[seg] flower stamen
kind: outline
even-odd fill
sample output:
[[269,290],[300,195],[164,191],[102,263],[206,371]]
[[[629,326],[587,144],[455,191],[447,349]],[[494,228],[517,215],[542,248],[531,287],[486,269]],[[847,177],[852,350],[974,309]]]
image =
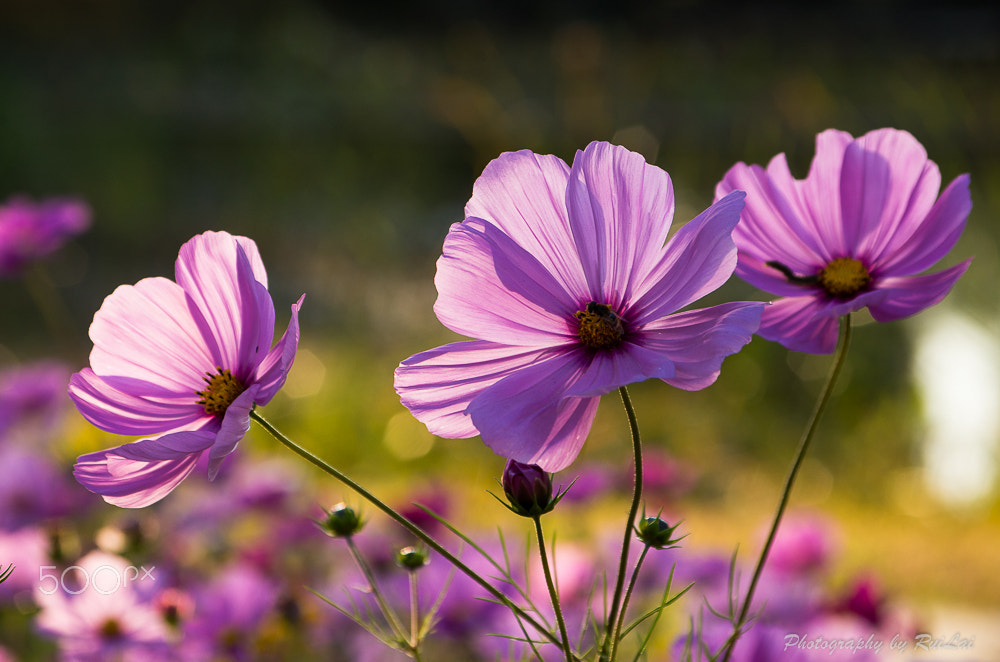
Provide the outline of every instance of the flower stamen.
[[607,305],[592,301],[587,304],[586,310],[577,311],[574,315],[579,322],[578,331],[578,336],[583,344],[593,349],[609,349],[619,345],[625,333],[622,319]]
[[223,415],[231,403],[244,391],[245,387],[241,381],[232,375],[230,370],[217,367],[214,374],[210,371],[206,372],[203,378],[207,385],[205,389],[196,393],[200,398],[196,403],[203,406],[207,414]]
[[833,259],[818,275],[818,283],[830,297],[842,299],[850,299],[868,287],[872,279],[870,274],[860,260],[848,257]]

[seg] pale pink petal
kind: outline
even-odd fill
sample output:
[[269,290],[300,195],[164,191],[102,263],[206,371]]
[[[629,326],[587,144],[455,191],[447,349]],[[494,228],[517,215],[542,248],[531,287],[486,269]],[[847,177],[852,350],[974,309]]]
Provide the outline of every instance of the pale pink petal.
[[567,342],[577,335],[573,315],[580,307],[538,260],[496,227],[479,219],[468,219],[463,223],[453,225],[445,241],[442,255],[438,261],[435,282],[439,295],[433,310],[446,327],[460,334],[507,345],[542,346]]
[[260,389],[255,400],[258,405],[266,405],[282,387],[293,364],[297,351],[300,334],[298,314],[305,297],[304,293],[300,298],[291,308],[291,316],[287,329],[279,341],[270,351],[257,368],[257,374],[254,381],[259,385]]
[[872,268],[888,275],[907,276],[919,273],[931,267],[941,259],[954,247],[965,227],[967,219],[972,207],[968,175],[962,175],[951,182],[927,214],[918,218],[908,216],[882,250],[878,261],[873,264]]
[[576,300],[588,301],[590,294],[579,256],[576,251],[569,225],[565,199],[569,168],[561,159],[550,155],[539,155],[525,151],[505,153],[489,163],[475,183],[472,197],[466,206],[466,217],[483,219],[498,227],[540,262]]
[[193,389],[188,393],[174,393],[152,383],[126,377],[116,378],[103,378],[96,376],[90,368],[85,368],[70,378],[69,394],[80,413],[95,426],[112,433],[130,435],[150,435],[181,427],[200,426],[212,418],[196,402],[198,397]]
[[640,326],[674,312],[721,286],[732,274],[737,262],[737,251],[731,236],[743,205],[743,192],[736,190],[711,206],[679,230],[668,242],[658,264],[638,287],[639,299],[621,313],[630,325]]
[[962,276],[971,264],[971,259],[937,273],[917,276],[886,278],[879,282],[879,289],[887,294],[880,303],[868,305],[875,321],[884,322],[908,317],[940,302],[951,290],[958,278]]
[[116,448],[80,456],[74,468],[74,475],[81,484],[89,490],[101,495],[108,503],[122,507],[139,508],[151,505],[164,497],[186,478],[196,466],[202,451],[195,452],[172,459],[153,461],[132,460],[116,455]]
[[577,153],[570,175],[566,195],[571,230],[576,248],[584,268],[591,299],[620,310],[624,302],[632,300],[640,284],[657,264],[669,230],[674,210],[674,197],[670,177],[664,170],[648,164],[640,154],[602,142],[593,142],[582,152]]
[[[274,311],[268,294],[262,293],[254,272],[254,265],[243,246],[230,234],[222,232],[208,232],[193,238],[182,246],[175,265],[176,279],[194,303],[194,315],[216,367],[233,370],[233,375],[244,381],[250,377],[249,372],[258,353],[263,354],[273,337]],[[260,338],[266,338],[265,348],[260,347]]]
[[662,360],[671,364],[675,373],[659,377],[673,386],[687,390],[698,390],[713,384],[720,374],[722,362],[726,357],[736,353],[749,343],[759,326],[765,303],[733,302],[708,308],[686,311],[650,323],[640,331],[638,341],[646,350],[660,355]]
[[535,348],[518,348],[485,341],[466,341],[442,346],[413,356],[403,361],[395,371],[395,390],[400,396],[403,405],[435,435],[448,438],[464,438],[479,434],[467,412],[470,402],[484,390],[509,374],[537,361],[549,352]]
[[235,450],[239,442],[249,430],[251,424],[250,413],[253,408],[260,386],[255,384],[239,395],[227,408],[219,430],[209,453],[208,474],[209,480],[214,480],[226,456]]
[[767,306],[763,313],[758,333],[763,338],[780,343],[790,350],[818,354],[828,354],[833,352],[836,347],[838,331],[838,317],[823,313],[825,306],[818,296],[806,296],[780,299]]
[[196,321],[192,316],[190,302],[181,288],[166,278],[146,278],[132,286],[122,285],[105,299],[90,328],[90,336],[94,343],[90,358],[91,366],[96,375],[125,377],[154,384],[164,390],[191,396],[203,387],[202,375],[213,367],[213,359],[206,349]]
[[511,374],[489,387],[471,401],[468,411],[485,444],[499,455],[529,464],[535,464],[550,472],[556,472],[566,467],[575,459],[591,428],[599,401],[598,397],[565,397],[566,393],[583,372],[585,361],[582,351],[568,353],[555,353]]

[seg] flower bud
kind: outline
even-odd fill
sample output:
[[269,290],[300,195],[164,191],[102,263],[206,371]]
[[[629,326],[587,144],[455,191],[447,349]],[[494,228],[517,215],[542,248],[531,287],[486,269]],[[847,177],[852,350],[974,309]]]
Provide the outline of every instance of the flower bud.
[[510,509],[517,514],[526,517],[536,517],[551,511],[558,499],[553,500],[553,489],[551,475],[546,472],[536,465],[520,463],[514,460],[508,460],[502,478],[502,485],[506,496],[510,504]]
[[396,554],[396,561],[399,566],[412,572],[426,565],[429,561],[429,552],[424,548],[412,546],[401,548]]
[[365,522],[357,512],[343,503],[335,505],[328,513],[325,520],[320,523],[321,528],[329,535],[333,537],[349,537],[359,532],[363,527]]
[[646,545],[658,549],[673,548],[680,539],[670,539],[678,525],[672,527],[659,517],[645,517],[640,521],[636,531],[637,535],[640,541]]

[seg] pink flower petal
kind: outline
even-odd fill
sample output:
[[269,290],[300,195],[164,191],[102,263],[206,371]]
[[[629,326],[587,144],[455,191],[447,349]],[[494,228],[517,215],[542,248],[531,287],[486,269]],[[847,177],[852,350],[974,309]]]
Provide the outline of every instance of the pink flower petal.
[[157,434],[169,429],[195,426],[199,427],[210,419],[201,406],[196,404],[197,397],[194,392],[178,394],[166,390],[154,384],[129,378],[100,378],[89,368],[85,368],[70,378],[69,394],[80,413],[95,426],[112,433],[130,435],[146,435]]
[[453,225],[446,238],[442,255],[438,261],[435,282],[438,291],[435,312],[444,325],[457,333],[502,344],[526,346],[568,342],[576,336],[576,327],[570,324],[578,307],[573,299],[541,264],[538,260],[496,227],[479,219],[468,219],[463,223]]
[[194,394],[203,387],[201,376],[215,365],[201,338],[198,324],[192,316],[190,302],[181,288],[165,278],[146,278],[132,286],[122,285],[105,299],[90,328],[90,336],[94,343],[90,361],[93,372],[102,377],[122,377],[157,385],[164,391],[190,396],[193,403],[197,398]]
[[305,297],[304,293],[300,298],[291,308],[291,315],[287,329],[279,341],[270,351],[257,368],[256,382],[260,387],[255,402],[259,405],[266,405],[282,387],[293,364],[297,351],[300,335],[298,315]]
[[879,282],[879,289],[887,294],[880,303],[869,305],[872,315],[876,321],[883,322],[892,321],[910,316],[938,303],[948,294],[956,282],[965,272],[971,264],[971,258],[959,264],[936,273],[918,276],[887,278]]
[[629,323],[639,327],[674,312],[721,286],[732,274],[737,262],[737,251],[731,235],[739,219],[744,195],[741,191],[735,191],[714,204],[680,229],[668,242],[658,264],[638,287],[639,299],[623,313]]
[[470,402],[487,388],[508,375],[537,361],[549,352],[535,348],[517,348],[486,341],[465,341],[442,346],[413,356],[403,361],[395,371],[395,390],[400,396],[403,405],[435,435],[448,438],[464,438],[479,434],[467,412]]
[[585,272],[591,299],[618,309],[635,295],[641,282],[657,264],[669,230],[674,210],[674,197],[670,177],[664,170],[648,164],[641,155],[607,143],[593,142],[575,157],[566,192],[566,201],[574,242]]
[[591,428],[599,401],[598,397],[568,397],[564,396],[582,373],[583,360],[580,353],[556,353],[514,372],[486,389],[471,402],[468,411],[485,444],[499,455],[527,464],[535,464],[551,473],[567,467],[577,456]]
[[501,229],[519,245],[538,259],[545,269],[559,281],[564,289],[579,301],[589,301],[590,293],[580,260],[576,251],[566,209],[565,198],[569,168],[560,158],[548,155],[539,155],[526,151],[506,153],[489,163],[475,183],[472,197],[466,206],[466,217],[483,219]]
[[834,316],[821,314],[825,306],[816,296],[786,298],[775,301],[764,309],[758,334],[763,338],[780,343],[790,350],[818,354],[828,354],[833,352],[836,347],[838,332],[838,319]]
[[250,427],[250,412],[254,406],[255,399],[261,386],[255,384],[238,396],[227,408],[222,423],[209,452],[208,474],[209,480],[214,480],[226,456],[233,452]]
[[714,383],[720,374],[722,362],[726,357],[736,353],[749,343],[759,326],[765,303],[732,302],[708,308],[687,311],[666,317],[644,327],[640,333],[642,346],[649,351],[657,353],[674,366],[674,374],[659,377],[673,386],[687,390],[700,390]]

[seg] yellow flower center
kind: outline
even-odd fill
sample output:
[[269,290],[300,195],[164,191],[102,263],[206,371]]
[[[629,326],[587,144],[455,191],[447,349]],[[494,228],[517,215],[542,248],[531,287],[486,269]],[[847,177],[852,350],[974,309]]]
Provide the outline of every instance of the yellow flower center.
[[210,370],[203,378],[207,385],[204,390],[195,393],[201,398],[196,402],[204,407],[206,413],[216,415],[224,414],[231,403],[245,390],[245,386],[227,369],[217,367],[214,375]]
[[123,631],[119,622],[113,618],[107,618],[99,629],[100,638],[106,641],[110,641],[118,639],[123,636]]
[[578,330],[578,336],[583,344],[593,349],[606,349],[615,347],[619,345],[624,335],[624,327],[621,319],[609,306],[592,301],[587,304],[586,309],[575,313],[575,317],[579,321]]
[[819,274],[817,280],[826,293],[832,297],[843,299],[849,299],[868,287],[872,280],[871,276],[863,264],[855,258],[843,257],[832,260]]

